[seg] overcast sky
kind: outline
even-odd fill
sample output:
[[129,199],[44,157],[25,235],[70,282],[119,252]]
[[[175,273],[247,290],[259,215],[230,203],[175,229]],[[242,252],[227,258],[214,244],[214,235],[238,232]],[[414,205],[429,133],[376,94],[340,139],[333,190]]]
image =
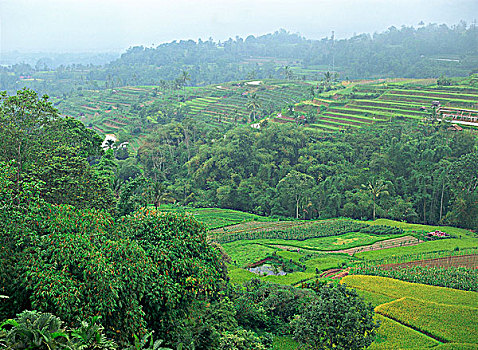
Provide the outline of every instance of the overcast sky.
[[319,39],[330,35],[333,29],[338,39],[365,32],[370,33],[383,31],[391,26],[412,25],[416,27],[419,22],[457,24],[461,19],[469,23],[478,18],[478,0],[194,0],[0,0],[0,52],[6,52],[16,50],[24,52],[90,52],[123,51],[129,47],[137,45],[150,46],[179,39],[207,40],[210,36],[215,40],[226,40],[230,37],[266,34],[282,28],[312,39]]

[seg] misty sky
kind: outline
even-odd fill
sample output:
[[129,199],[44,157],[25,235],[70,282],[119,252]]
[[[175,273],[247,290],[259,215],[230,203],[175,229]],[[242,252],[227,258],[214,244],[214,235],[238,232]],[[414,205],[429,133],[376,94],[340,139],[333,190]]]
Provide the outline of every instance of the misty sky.
[[16,50],[24,52],[61,52],[122,51],[134,45],[156,46],[164,42],[183,39],[226,40],[230,37],[266,34],[282,28],[312,39],[319,39],[330,35],[333,29],[338,39],[365,32],[369,33],[385,31],[389,26],[412,25],[416,27],[419,22],[457,24],[461,19],[469,23],[478,18],[478,0],[247,0],[18,0],[0,0],[0,52],[6,52]]

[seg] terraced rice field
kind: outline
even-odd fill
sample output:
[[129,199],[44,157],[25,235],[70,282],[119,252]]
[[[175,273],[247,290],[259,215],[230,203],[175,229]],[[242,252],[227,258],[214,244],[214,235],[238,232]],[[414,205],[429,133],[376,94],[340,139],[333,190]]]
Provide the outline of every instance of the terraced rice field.
[[459,124],[465,121],[478,124],[478,89],[458,87],[424,87],[419,89],[415,86],[409,87],[393,84],[389,87],[371,84],[372,85],[359,85],[355,88],[358,94],[374,94],[380,97],[373,99],[362,98],[350,100],[347,104],[343,105],[335,101],[315,102],[313,104],[328,106],[327,111],[319,117],[316,123],[309,126],[312,128],[325,130],[338,130],[346,128],[354,128],[376,122],[387,121],[395,117],[401,117],[421,121],[432,116],[432,102],[439,101],[441,108],[436,111],[447,120],[451,120],[455,123]]
[[357,289],[360,295],[376,306],[377,318],[383,322],[379,329],[377,340],[372,344],[371,349],[426,348],[472,349],[477,347],[478,341],[478,293],[400,281],[394,279],[381,277],[356,275],[344,277],[341,282]]
[[389,249],[391,248],[409,246],[416,245],[422,242],[418,239],[414,237],[410,236],[406,236],[402,237],[386,240],[381,241],[370,245],[362,246],[346,249],[335,251],[328,251],[331,252],[338,253],[342,253],[350,255],[354,255],[356,253],[385,249]]
[[295,103],[304,100],[308,97],[310,86],[307,82],[271,80],[252,85],[245,82],[224,84],[220,86],[193,87],[177,90],[162,89],[157,86],[132,86],[103,90],[84,90],[67,99],[53,98],[53,102],[63,115],[69,115],[79,119],[89,127],[101,134],[119,134],[121,130],[124,135],[129,135],[128,140],[135,151],[142,143],[142,139],[156,123],[154,112],[149,112],[141,117],[141,111],[151,105],[157,106],[160,111],[165,106],[174,109],[180,109],[185,115],[205,122],[209,125],[224,128],[249,121],[251,111],[247,109],[248,96],[254,92],[257,96],[261,106],[257,112],[259,119],[263,116],[263,111],[279,110],[286,105]]

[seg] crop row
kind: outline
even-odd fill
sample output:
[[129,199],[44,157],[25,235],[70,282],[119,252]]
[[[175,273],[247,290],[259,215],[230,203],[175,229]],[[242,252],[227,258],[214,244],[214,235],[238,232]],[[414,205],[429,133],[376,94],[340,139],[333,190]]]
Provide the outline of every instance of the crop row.
[[252,231],[259,232],[271,231],[281,229],[301,226],[314,224],[313,222],[301,221],[284,221],[276,222],[278,221],[270,222],[264,222],[251,221],[243,223],[226,227],[223,227],[221,231],[215,231],[211,233],[216,234],[222,234],[227,232],[227,234],[239,234]]
[[464,267],[450,267],[446,268],[425,266],[399,267],[392,269],[386,269],[380,266],[372,266],[368,267],[356,267],[352,273],[360,275],[370,275],[375,276],[388,277],[408,282],[419,283],[435,286],[445,287],[468,291],[478,291],[478,270]]
[[362,105],[375,106],[382,107],[401,108],[408,109],[410,108],[414,110],[419,110],[422,105],[420,104],[408,103],[404,103],[395,101],[373,100],[355,100],[353,105]]
[[427,114],[427,113],[414,108],[410,108],[409,106],[387,106],[385,107],[373,105],[375,106],[369,105],[367,106],[351,104],[344,108],[336,108],[342,110],[347,110],[347,113],[352,114],[361,114],[384,115],[395,114],[400,113],[409,115],[413,115],[422,116]]
[[386,112],[392,111],[391,109],[381,110],[373,110],[376,108],[367,108],[350,105],[348,105],[344,107],[337,107],[331,108],[327,111],[329,112],[338,113],[342,113],[348,115],[354,115],[365,116],[365,118],[372,119],[369,115],[375,116],[379,118]]
[[[394,100],[414,102],[429,103],[438,99],[436,97],[418,96],[407,95],[393,94],[386,93],[379,98],[382,100]],[[441,100],[439,101],[443,104],[445,102],[451,102],[468,104],[473,101],[454,98],[446,98],[448,99]]]
[[310,225],[295,227],[265,231],[251,231],[232,233],[215,234],[210,237],[219,243],[226,243],[241,240],[270,239],[299,240],[299,241],[312,238],[334,236],[352,232],[356,232],[368,225],[348,220],[341,220],[334,220],[315,222]]
[[[356,115],[350,115],[343,113],[335,112],[331,111],[324,114],[325,116],[329,117],[338,118],[336,119],[341,118],[344,120],[354,121],[360,123],[369,123],[374,121],[374,120],[373,118],[365,116],[361,116],[359,117]],[[379,120],[377,119],[379,118],[375,119],[376,120]]]
[[478,248],[474,247],[472,248],[466,248],[454,250],[440,250],[436,251],[419,253],[415,254],[395,255],[388,256],[384,258],[373,260],[366,261],[360,264],[362,267],[366,266],[375,266],[389,264],[396,264],[417,261],[417,260],[434,259],[446,257],[460,256],[465,255],[474,255],[478,254]]
[[405,232],[402,228],[389,226],[387,225],[370,225],[372,226],[367,226],[361,229],[360,232],[364,233],[368,233],[376,235],[399,235],[404,233]]
[[324,131],[325,132],[333,132],[342,129],[342,128],[335,126],[330,125],[322,121],[320,121],[309,125],[309,129],[315,130],[319,129]]
[[425,90],[412,90],[394,89],[389,92],[393,94],[408,95],[416,96],[431,97],[437,99],[443,98],[448,99],[476,100],[478,100],[478,94],[467,94],[460,92],[457,93],[428,90],[424,91]]
[[363,124],[362,122],[350,120],[345,118],[337,118],[337,117],[333,115],[326,114],[322,117],[318,117],[318,122],[324,122],[328,124],[346,127],[358,127]]

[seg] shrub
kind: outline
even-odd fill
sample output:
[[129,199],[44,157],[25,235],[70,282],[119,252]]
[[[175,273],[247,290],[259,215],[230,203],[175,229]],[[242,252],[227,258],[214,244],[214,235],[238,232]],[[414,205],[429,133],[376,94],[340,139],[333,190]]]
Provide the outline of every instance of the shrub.
[[294,339],[304,344],[309,348],[314,349],[334,349],[338,348],[347,349],[362,349],[369,346],[373,341],[379,325],[374,319],[374,314],[373,307],[369,304],[367,305],[358,295],[355,290],[347,288],[343,285],[335,285],[331,284],[322,286],[318,291],[318,298],[305,306],[300,314],[294,318],[291,324],[293,331]]

